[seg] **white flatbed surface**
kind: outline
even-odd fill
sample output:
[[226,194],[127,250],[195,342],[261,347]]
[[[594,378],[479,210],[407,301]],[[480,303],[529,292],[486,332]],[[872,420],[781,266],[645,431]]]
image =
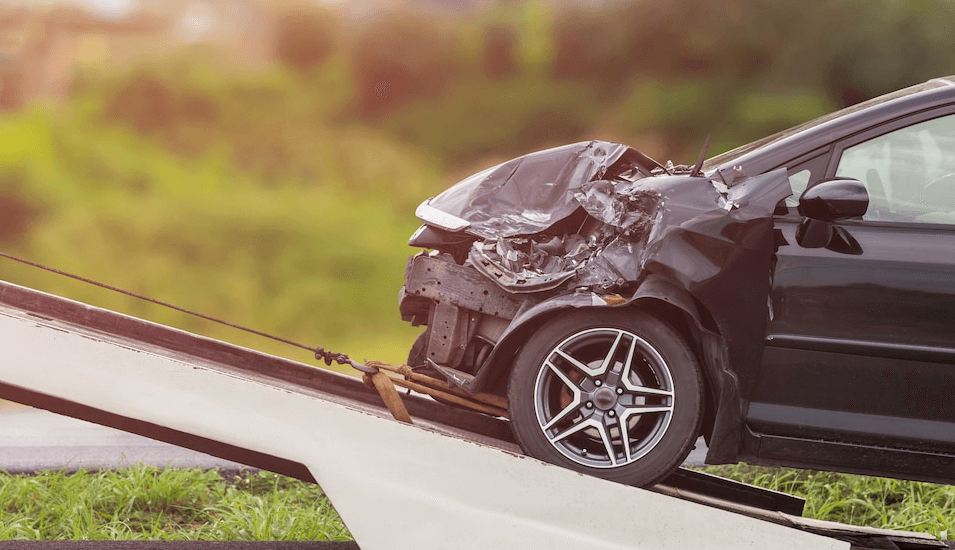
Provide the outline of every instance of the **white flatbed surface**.
[[398,423],[383,413],[349,403],[347,399],[291,388],[250,371],[117,337],[6,307],[0,309],[0,334],[4,341],[4,359],[0,365],[0,382],[57,399],[305,465],[327,494],[363,550],[530,548],[540,549],[705,548],[849,548],[847,543],[679,499],[585,476],[495,447],[425,428]]

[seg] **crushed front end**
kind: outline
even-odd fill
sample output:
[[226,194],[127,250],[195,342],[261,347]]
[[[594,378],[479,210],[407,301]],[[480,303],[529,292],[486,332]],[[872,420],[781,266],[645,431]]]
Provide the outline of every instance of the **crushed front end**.
[[526,454],[580,471],[640,486],[657,482],[680,464],[700,433],[708,437],[708,462],[732,462],[738,455],[746,393],[762,354],[777,239],[772,216],[778,203],[792,194],[786,167],[751,176],[733,165],[702,173],[703,153],[695,167],[661,165],[625,145],[594,141],[574,144],[527,155],[473,175],[420,206],[415,214],[425,223],[408,243],[425,251],[410,259],[399,303],[403,319],[426,327],[414,345],[407,364],[473,394],[483,392],[506,398],[506,412],[516,439]]
[[403,320],[428,327],[415,343],[408,360],[412,368],[437,371],[455,385],[467,388],[517,315],[550,298],[589,289],[609,296],[635,283],[640,271],[637,250],[644,245],[661,205],[660,193],[639,186],[639,181],[663,169],[657,162],[623,145],[595,141],[574,144],[527,155],[476,174],[421,205],[416,213],[425,223],[408,243],[427,250],[409,260],[399,301]]
[[[415,213],[424,223],[408,243],[425,251],[410,259],[399,302],[403,320],[428,327],[413,345],[408,365],[441,374],[451,384],[473,392],[501,390],[492,386],[497,377],[498,347],[505,340],[513,353],[533,331],[518,332],[517,328],[558,309],[627,306],[653,292],[655,298],[678,305],[698,326],[724,343],[727,361],[704,357],[712,366],[717,393],[724,391],[721,378],[737,384],[727,369],[758,362],[767,312],[766,300],[774,250],[772,214],[777,204],[792,193],[785,167],[750,177],[733,167],[703,175],[697,167],[662,165],[626,145],[591,141],[540,151],[504,163],[471,176],[421,205]],[[673,291],[659,293],[660,283]]]

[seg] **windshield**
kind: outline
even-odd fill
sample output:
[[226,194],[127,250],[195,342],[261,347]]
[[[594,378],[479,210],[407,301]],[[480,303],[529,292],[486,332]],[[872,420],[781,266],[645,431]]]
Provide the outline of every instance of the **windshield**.
[[702,169],[706,171],[727,164],[740,157],[759,148],[766,146],[798,133],[850,114],[899,98],[930,89],[945,86],[945,83],[937,81],[929,81],[874,98],[822,116],[785,130],[710,158],[704,163]]

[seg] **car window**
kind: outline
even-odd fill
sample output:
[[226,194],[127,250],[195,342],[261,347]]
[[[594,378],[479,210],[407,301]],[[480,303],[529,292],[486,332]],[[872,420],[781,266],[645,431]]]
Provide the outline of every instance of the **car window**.
[[794,208],[798,205],[798,199],[808,186],[817,182],[824,178],[829,158],[828,153],[822,153],[814,156],[806,160],[799,161],[788,168],[788,172],[791,186],[794,194],[786,199],[786,206]]
[[908,126],[879,136],[845,149],[841,155],[835,176],[857,179],[865,185],[869,194],[870,204],[863,220],[902,221],[955,224],[955,115],[949,115]]
[[798,207],[798,199],[807,187],[812,175],[811,171],[808,169],[803,169],[789,175],[789,180],[794,194],[784,200],[787,207]]

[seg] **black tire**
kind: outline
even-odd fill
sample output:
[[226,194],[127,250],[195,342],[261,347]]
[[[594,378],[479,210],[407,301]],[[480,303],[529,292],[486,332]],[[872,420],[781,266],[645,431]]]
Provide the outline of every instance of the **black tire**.
[[424,329],[416,338],[411,347],[406,364],[414,370],[422,369],[427,366],[427,350],[430,338],[430,329]]
[[[416,338],[409,352],[409,356],[406,364],[414,371],[431,377],[440,380],[445,380],[445,377],[438,371],[427,365],[427,353],[430,337],[430,327],[419,334]],[[441,398],[436,396],[431,396],[435,401],[444,405],[464,410],[472,410],[461,405]]]
[[703,408],[703,381],[697,359],[682,338],[666,324],[642,312],[631,309],[578,310],[547,322],[533,335],[515,359],[508,386],[511,427],[518,442],[528,455],[571,469],[629,485],[650,486],[664,479],[685,460],[700,432]]

